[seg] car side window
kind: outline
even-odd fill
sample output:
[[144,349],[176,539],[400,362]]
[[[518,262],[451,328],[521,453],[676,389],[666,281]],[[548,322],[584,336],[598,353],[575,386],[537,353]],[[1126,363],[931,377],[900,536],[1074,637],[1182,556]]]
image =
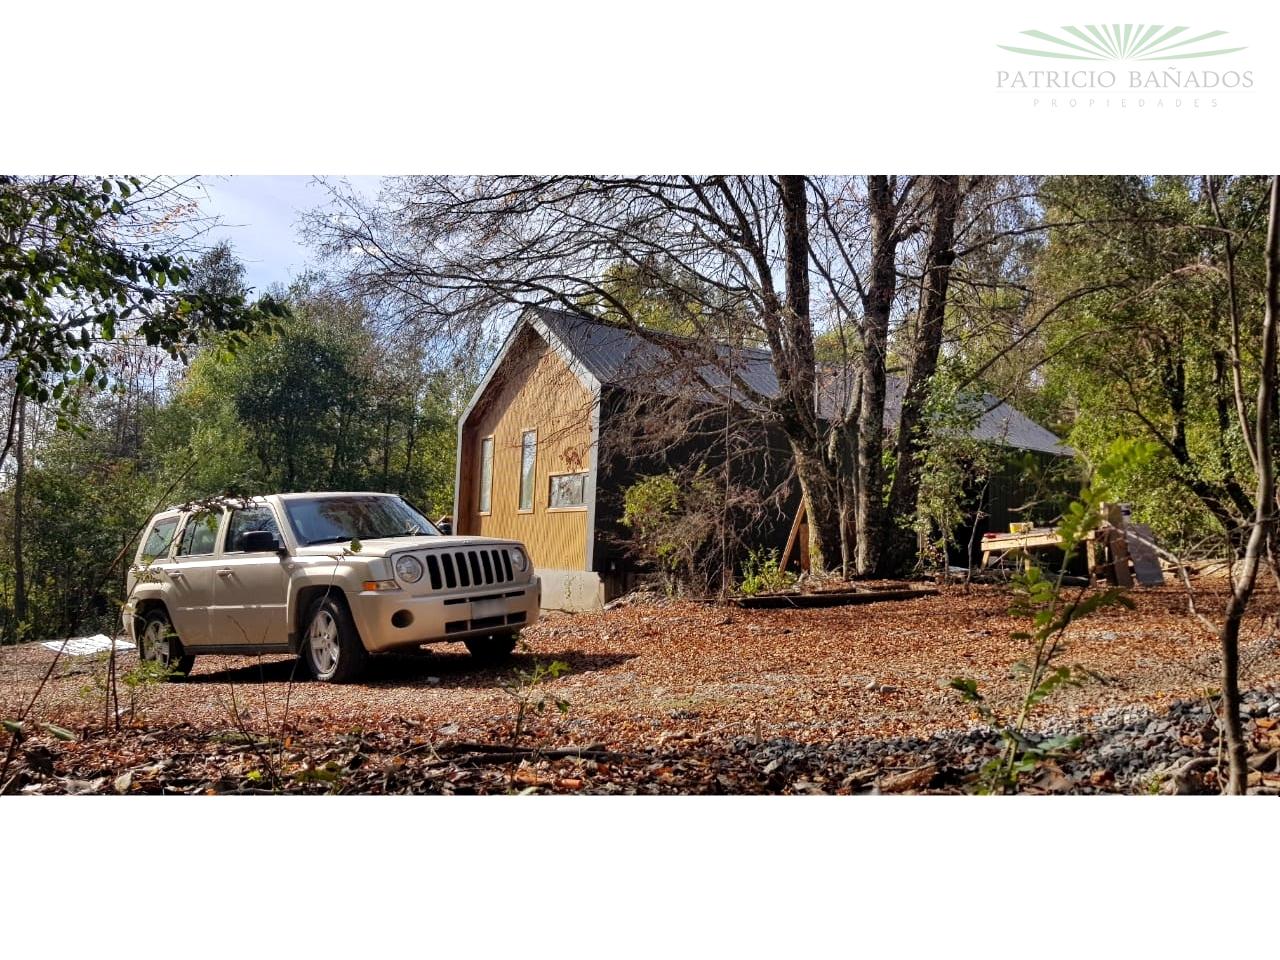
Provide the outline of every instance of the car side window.
[[263,530],[272,533],[278,545],[283,542],[275,516],[268,506],[255,506],[247,508],[237,508],[232,510],[224,542],[224,552],[243,552],[241,540],[245,532]]
[[193,515],[189,518],[177,550],[177,556],[195,556],[213,553],[221,514],[213,511],[203,511]]
[[149,563],[160,557],[167,555],[173,540],[178,522],[178,517],[160,519],[153,524],[143,545],[139,558],[142,563]]

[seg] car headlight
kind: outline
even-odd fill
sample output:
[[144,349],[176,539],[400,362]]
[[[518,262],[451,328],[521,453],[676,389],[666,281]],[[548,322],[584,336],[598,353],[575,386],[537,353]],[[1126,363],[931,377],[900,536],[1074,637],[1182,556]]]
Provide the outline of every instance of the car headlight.
[[528,567],[529,563],[528,559],[524,551],[519,546],[511,549],[511,560],[513,568],[516,572],[522,572]]
[[408,583],[416,583],[422,578],[424,571],[423,564],[413,556],[404,555],[398,558],[395,564],[395,570],[398,577]]

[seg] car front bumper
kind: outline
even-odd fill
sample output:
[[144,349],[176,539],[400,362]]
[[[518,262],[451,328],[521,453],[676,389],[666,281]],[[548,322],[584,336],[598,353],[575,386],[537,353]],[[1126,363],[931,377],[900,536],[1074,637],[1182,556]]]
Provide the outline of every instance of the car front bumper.
[[130,642],[137,644],[137,632],[136,630],[137,618],[136,610],[137,608],[136,600],[130,599],[122,606],[121,611],[122,628],[125,635]]
[[365,648],[372,653],[412,647],[423,644],[458,640],[526,627],[538,620],[541,598],[541,582],[535,575],[527,584],[513,585],[460,596],[444,595],[413,596],[401,591],[364,591],[348,595],[349,606]]

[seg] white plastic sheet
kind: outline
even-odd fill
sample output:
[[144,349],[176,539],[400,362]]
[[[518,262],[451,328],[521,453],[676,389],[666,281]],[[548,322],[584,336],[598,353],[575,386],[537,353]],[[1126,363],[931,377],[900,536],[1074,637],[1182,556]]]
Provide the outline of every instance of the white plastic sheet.
[[[113,639],[103,634],[99,634],[91,636],[41,642],[41,645],[56,652],[61,649],[63,655],[78,656],[85,656],[107,652],[111,649]],[[133,651],[135,647],[133,643],[120,639],[115,639],[114,643],[117,651]]]

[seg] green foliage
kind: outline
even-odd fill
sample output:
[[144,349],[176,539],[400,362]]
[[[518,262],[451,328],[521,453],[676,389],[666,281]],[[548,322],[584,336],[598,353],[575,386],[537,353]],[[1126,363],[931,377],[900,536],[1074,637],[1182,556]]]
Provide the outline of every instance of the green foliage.
[[531,714],[543,714],[550,705],[562,715],[567,714],[571,706],[568,700],[547,691],[546,684],[571,672],[570,664],[556,659],[550,662],[535,659],[532,670],[517,668],[502,686],[503,691],[513,700],[516,710],[512,725],[512,747],[518,747],[526,733],[527,722]]
[[[28,620],[24,625],[13,621],[12,591],[15,572],[8,551],[0,555],[0,634],[3,638],[65,636],[91,632],[111,632],[118,628],[122,581],[108,569],[123,545],[134,536],[153,508],[157,487],[166,478],[148,474],[134,461],[113,457],[113,426],[105,419],[78,432],[57,432],[48,439],[39,465],[28,470],[25,496],[24,527]],[[0,539],[11,545],[14,536],[13,489],[0,491]]]
[[1026,678],[1022,700],[1011,716],[1000,715],[983,697],[975,680],[955,677],[950,684],[1000,736],[1004,746],[1000,754],[982,767],[977,784],[982,792],[1016,792],[1022,776],[1034,772],[1042,763],[1077,747],[1077,737],[1034,738],[1027,734],[1027,725],[1035,709],[1062,687],[1082,683],[1090,676],[1086,670],[1060,662],[1066,652],[1065,635],[1072,623],[1111,605],[1132,608],[1132,603],[1122,590],[1112,589],[1066,596],[1062,587],[1067,561],[1074,549],[1101,523],[1101,506],[1113,497],[1116,479],[1144,466],[1158,451],[1149,441],[1123,439],[1115,440],[1095,469],[1092,480],[1065,512],[1059,530],[1064,547],[1064,562],[1056,578],[1050,579],[1035,565],[1014,577],[1011,614],[1031,621],[1029,629],[1011,633],[1012,638],[1026,643],[1030,654],[1013,667]]
[[1039,348],[1046,359],[1042,395],[1047,410],[1072,412],[1068,442],[1090,460],[1099,460],[1114,437],[1139,437],[1159,444],[1160,454],[1114,477],[1114,498],[1129,502],[1159,538],[1177,550],[1191,549],[1206,538],[1219,538],[1247,516],[1252,467],[1237,421],[1230,352],[1231,316],[1223,226],[1231,231],[1238,248],[1235,257],[1242,351],[1241,384],[1245,407],[1251,407],[1257,390],[1255,362],[1263,300],[1266,178],[1214,178],[1223,224],[1219,224],[1203,177],[1050,177],[1043,189],[1047,220],[1071,225],[1054,230],[1036,264],[1033,282],[1045,304],[1062,301],[1043,323]]
[[970,434],[982,411],[980,399],[961,386],[958,372],[944,362],[931,381],[921,429],[927,439],[922,446],[922,457],[913,526],[925,550],[921,560],[946,568],[958,527],[971,517],[970,504],[973,487],[985,484],[999,466],[1005,451],[996,445],[975,440]]
[[[294,489],[373,489],[399,493],[433,516],[452,511],[457,409],[471,387],[467,376],[454,372],[425,374],[423,354],[380,347],[359,307],[298,287],[290,295],[291,314],[267,327],[217,336],[202,346],[185,373],[176,365],[166,366],[141,344],[116,344],[106,370],[120,389],[85,395],[71,430],[29,429],[22,524],[27,612],[25,623],[15,622],[14,486],[0,483],[0,636],[0,642],[118,630],[123,577],[108,569],[121,548],[132,551],[132,540],[156,507],[220,494],[244,495]],[[198,282],[226,292],[238,284],[236,264],[217,251],[200,265]]]
[[658,572],[667,591],[672,594],[685,585],[705,590],[708,579],[704,551],[711,541],[720,519],[720,493],[715,483],[700,468],[690,474],[675,471],[642,477],[625,490],[622,523],[631,530],[631,546],[635,555]]
[[[146,705],[160,686],[181,675],[180,671],[155,661],[139,658],[136,664],[126,672],[118,674],[118,681],[124,687],[127,698],[127,722],[131,724],[139,723]],[[80,696],[89,702],[113,699],[110,671],[112,660],[110,653],[95,655],[90,661],[89,680],[79,689]]]
[[1047,524],[1053,521],[1070,500],[1078,465],[1067,459],[1048,456],[974,438],[971,433],[985,411],[984,396],[969,383],[964,367],[956,358],[943,358],[931,382],[921,429],[923,437],[920,478],[912,524],[922,546],[921,561],[926,566],[948,567],[953,556],[967,557],[968,544],[957,541],[962,529],[979,521],[978,511],[991,507],[987,500],[993,490],[1001,490],[999,501],[1018,517]]
[[139,178],[35,177],[0,176],[0,311],[0,362],[12,365],[17,391],[38,403],[56,402],[63,414],[73,410],[80,395],[75,386],[98,391],[109,387],[107,344],[125,334],[178,358],[211,332],[242,332],[282,315],[282,306],[268,298],[251,305],[242,290],[212,289],[193,284],[192,261],[170,252],[163,231],[164,210],[158,208],[163,192]]
[[749,551],[742,565],[742,578],[739,589],[742,594],[752,596],[762,593],[772,593],[785,591],[793,587],[798,579],[792,571],[779,569],[780,555],[777,548],[756,548]]
[[156,687],[164,684],[181,675],[180,671],[155,661],[141,659],[133,668],[121,675],[121,681],[127,691],[129,723],[137,722],[140,710]]
[[217,452],[199,464],[190,487],[195,495],[231,488],[257,492],[315,489],[376,489],[399,493],[432,514],[451,510],[457,402],[467,385],[448,375],[424,376],[418,359],[379,347],[359,306],[299,289],[293,296],[294,315],[270,331],[207,350],[194,362],[170,407],[157,414],[156,444],[171,448],[177,458],[194,443],[205,443]]

